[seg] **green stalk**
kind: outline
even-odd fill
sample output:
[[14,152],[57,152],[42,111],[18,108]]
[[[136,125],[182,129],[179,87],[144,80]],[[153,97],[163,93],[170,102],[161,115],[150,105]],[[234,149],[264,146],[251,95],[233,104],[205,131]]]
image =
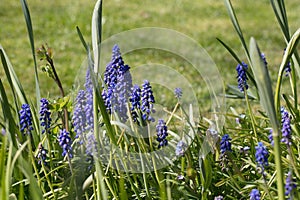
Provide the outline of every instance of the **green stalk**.
[[49,186],[52,193],[54,197],[54,199],[58,199],[57,198],[55,193],[51,182],[45,169],[44,163],[43,160],[41,160],[42,168],[46,178],[48,185]]
[[258,138],[258,136],[257,138],[256,125],[256,121],[253,115],[253,114],[250,103],[249,102],[248,95],[245,87],[244,90],[245,91],[244,94],[248,109],[251,120],[252,128],[255,136],[256,142]]
[[280,200],[284,200],[285,198],[284,184],[283,179],[284,174],[283,173],[281,162],[281,152],[280,145],[279,130],[273,130],[274,149],[275,159],[275,165],[277,173],[276,178],[277,176],[277,180],[278,198]]

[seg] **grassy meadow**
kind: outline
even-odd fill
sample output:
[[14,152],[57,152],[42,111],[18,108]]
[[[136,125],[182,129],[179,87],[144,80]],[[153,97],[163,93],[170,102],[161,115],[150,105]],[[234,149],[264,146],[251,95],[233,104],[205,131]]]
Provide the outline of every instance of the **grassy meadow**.
[[[216,63],[225,83],[235,84],[235,69],[236,63],[216,38],[220,38],[232,47],[237,53],[243,53],[240,43],[237,38],[227,13],[223,1],[211,1],[201,0],[197,1],[183,0],[154,1],[146,0],[142,2],[138,0],[111,0],[103,2],[103,40],[122,31],[143,27],[162,27],[176,30],[196,40],[209,54]],[[33,26],[36,48],[46,43],[54,50],[54,60],[58,73],[61,78],[66,91],[71,90],[76,76],[81,65],[85,58],[85,51],[81,44],[75,28],[77,25],[84,35],[87,42],[91,42],[91,26],[90,22],[95,1],[86,1],[80,0],[72,1],[68,0],[62,1],[55,0],[48,2],[37,0],[28,0]],[[34,92],[33,64],[23,15],[19,1],[1,0],[0,9],[0,43],[7,52],[18,75],[24,85],[25,91],[30,93]],[[267,57],[271,72],[277,73],[279,65],[285,45],[280,34],[280,30],[277,24],[270,5],[267,0],[251,2],[247,0],[232,1],[241,24],[245,32],[246,42],[252,35],[256,38]],[[124,57],[128,64],[132,67],[147,63],[156,62],[171,65],[167,55],[155,54],[145,51],[133,57]],[[292,33],[300,23],[298,13],[300,6],[297,0],[288,0],[286,4]],[[51,80],[45,75],[40,73],[42,96],[58,95],[59,91],[51,85]],[[178,66],[178,62],[172,61],[174,67],[183,72],[203,88],[205,84],[201,82],[201,77],[193,77],[193,72],[188,72],[189,67]],[[199,89],[199,95],[206,95]],[[0,70],[1,77],[4,72]]]

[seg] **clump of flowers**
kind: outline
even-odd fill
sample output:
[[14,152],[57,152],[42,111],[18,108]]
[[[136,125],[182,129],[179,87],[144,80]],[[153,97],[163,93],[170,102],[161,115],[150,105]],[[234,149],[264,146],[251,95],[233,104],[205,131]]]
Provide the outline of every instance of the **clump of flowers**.
[[248,65],[246,63],[242,62],[242,63],[237,65],[236,69],[237,73],[238,85],[239,90],[242,92],[244,92],[245,88],[247,91],[248,87],[247,81],[248,79],[246,74],[247,68],[248,70]]
[[138,119],[138,112],[140,111],[141,105],[140,101],[141,99],[141,90],[139,86],[138,85],[134,85],[132,89],[131,95],[129,99],[129,100],[131,104],[131,109],[130,107],[131,114],[133,121],[137,123],[138,124],[139,124]]
[[282,136],[282,140],[280,140],[286,144],[286,145],[291,146],[291,134],[292,130],[291,132],[290,118],[289,114],[282,106],[281,110],[281,114],[282,118],[281,117],[282,129],[281,128]]
[[223,196],[220,195],[215,197],[214,196],[214,200],[223,200],[224,199]]
[[75,104],[74,111],[72,119],[74,127],[74,130],[76,134],[76,138],[80,138],[80,142],[82,143],[82,135],[87,129],[86,117],[85,110],[86,99],[85,98],[85,91],[83,90],[79,90],[78,94],[75,100]]
[[141,105],[141,109],[143,113],[143,117],[142,115],[143,120],[145,120],[153,122],[155,121],[153,117],[150,114],[155,112],[153,105],[155,102],[155,100],[153,94],[152,88],[149,81],[147,80],[145,80],[142,86],[141,95],[141,99],[142,103]]
[[181,99],[182,95],[182,89],[180,88],[175,88],[174,90],[174,94],[177,99]]
[[220,143],[220,148],[221,154],[223,154],[228,151],[232,151],[231,147],[231,143],[230,141],[231,139],[228,134],[227,134],[223,135],[223,136]]
[[28,104],[24,104],[23,103],[22,108],[19,112],[20,116],[20,129],[23,134],[30,134],[33,129],[32,120],[32,116],[31,112],[30,107]]
[[72,146],[71,148],[72,141],[70,137],[69,131],[68,133],[65,129],[62,130],[60,130],[60,134],[58,138],[59,144],[61,147],[63,151],[62,154],[62,156],[66,156],[68,154],[71,159],[73,157],[72,152]]
[[118,45],[114,45],[112,52],[112,57],[110,63],[106,67],[104,75],[104,81],[105,85],[102,92],[102,96],[106,107],[109,114],[113,112],[117,112],[122,122],[124,122],[128,119],[127,112],[127,100],[130,94],[132,86],[132,80],[131,75],[129,71],[130,67],[127,65],[125,65],[122,57]]
[[267,67],[268,63],[266,60],[265,54],[263,53],[261,53],[261,57],[266,67]]
[[42,133],[48,132],[49,134],[51,122],[51,116],[50,118],[51,113],[49,109],[49,103],[47,99],[43,98],[40,100],[41,104],[41,108],[39,114],[40,114],[40,118],[41,126],[45,128],[42,131]]
[[179,156],[177,157],[183,156],[185,151],[186,145],[184,141],[180,140],[177,144],[175,152],[176,156]]
[[223,135],[221,140],[220,143],[220,153],[221,151],[220,158],[220,165],[223,171],[224,170],[228,170],[227,166],[229,162],[229,161],[228,157],[227,152],[231,152],[232,151],[231,146],[231,139],[228,134],[224,134],[226,135]]
[[44,166],[45,165],[47,164],[46,160],[47,158],[47,154],[48,152],[40,143],[39,147],[39,151],[37,157],[39,166],[40,165],[41,165],[43,161]]
[[263,144],[262,142],[258,142],[258,145],[255,147],[256,151],[255,156],[258,167],[262,170],[262,174],[264,175],[264,170],[267,165],[268,167],[268,158],[269,154],[266,148]]
[[296,182],[294,178],[293,180],[292,173],[290,170],[287,175],[285,187],[285,195],[290,197],[289,200],[292,200],[293,198],[293,190],[296,189],[297,185],[296,186]]
[[159,118],[158,123],[156,127],[157,136],[157,140],[159,143],[158,148],[165,146],[169,145],[168,144],[168,142],[167,138],[168,134],[167,132],[168,128],[167,128],[166,124],[163,119],[160,119]]
[[250,192],[250,200],[260,200],[261,199],[259,190],[255,189],[251,189],[253,190]]
[[86,119],[86,123],[87,127],[86,128],[88,131],[93,130],[94,126],[94,122],[93,105],[93,86],[91,77],[91,73],[92,73],[88,67],[86,74],[85,89],[85,96],[86,102],[84,106],[84,108]]

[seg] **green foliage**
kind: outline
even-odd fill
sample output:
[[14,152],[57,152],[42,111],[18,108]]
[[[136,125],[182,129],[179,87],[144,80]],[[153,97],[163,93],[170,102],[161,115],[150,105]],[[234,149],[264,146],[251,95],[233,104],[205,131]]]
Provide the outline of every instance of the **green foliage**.
[[[0,78],[0,100],[1,108],[0,127],[4,129],[0,139],[0,199],[7,199],[152,199],[212,199],[220,194],[227,199],[248,199],[252,189],[258,188],[262,199],[286,199],[284,187],[287,172],[291,172],[298,184],[300,179],[299,168],[300,162],[297,158],[300,154],[300,115],[298,101],[297,81],[300,77],[299,58],[297,51],[300,35],[300,28],[291,37],[284,0],[270,1],[287,45],[280,66],[274,95],[269,69],[264,63],[256,40],[252,37],[248,48],[246,32],[243,32],[235,10],[230,0],[225,0],[225,5],[245,55],[241,55],[222,39],[218,39],[238,64],[246,57],[250,67],[246,73],[249,79],[250,91],[240,92],[237,87],[230,85],[228,97],[234,97],[236,103],[241,101],[246,107],[231,107],[227,113],[213,113],[226,118],[226,124],[222,127],[203,116],[194,116],[193,107],[186,111],[182,103],[178,98],[176,104],[164,109],[170,150],[167,154],[161,152],[152,136],[155,128],[145,121],[137,126],[130,115],[130,125],[122,123],[116,113],[108,113],[102,94],[103,79],[99,73],[103,20],[102,0],[98,0],[95,5],[92,20],[92,49],[85,40],[81,30],[77,27],[78,37],[86,51],[87,63],[86,70],[90,72],[93,89],[93,131],[87,132],[83,139],[77,136],[73,119],[75,106],[75,95],[65,93],[54,64],[54,58],[51,47],[43,46],[37,50],[37,56],[46,63],[42,69],[56,84],[60,93],[60,97],[49,97],[52,122],[48,132],[42,133],[43,124],[41,123],[40,88],[31,18],[26,0],[21,0],[21,5],[23,10],[33,57],[35,76],[35,91],[36,101],[32,102],[32,96],[26,93],[4,49],[0,45],[0,55],[8,86]],[[21,115],[19,112],[23,104],[30,104],[33,127],[31,134],[23,134],[20,130]],[[290,114],[291,132],[290,145],[281,142],[283,125],[280,110],[282,104]],[[266,147],[270,155],[268,160],[269,164],[264,170],[257,166],[257,158],[255,150],[258,142],[262,142]],[[65,155],[59,137],[61,130],[70,132],[72,151],[68,150]],[[180,140],[188,143],[182,154],[172,157]],[[222,141],[225,134],[230,136],[231,149],[223,152]],[[290,79],[291,95],[287,95],[283,86],[284,79]],[[287,77],[283,76],[289,61],[291,65],[291,71]],[[268,137],[271,128],[273,132],[274,148]],[[294,189],[290,197],[299,198],[299,192]],[[88,135],[95,138],[94,143],[89,143]],[[149,137],[138,137],[144,130]],[[89,149],[93,153],[86,153]],[[134,169],[139,169],[137,174]],[[76,87],[73,93],[77,93]],[[158,167],[166,163],[163,167]]]

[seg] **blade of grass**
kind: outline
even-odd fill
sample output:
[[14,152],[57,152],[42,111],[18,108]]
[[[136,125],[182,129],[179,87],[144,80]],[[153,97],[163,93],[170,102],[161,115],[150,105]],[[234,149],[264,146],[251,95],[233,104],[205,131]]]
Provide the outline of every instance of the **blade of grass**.
[[82,42],[83,45],[86,51],[88,51],[88,46],[84,38],[82,33],[81,32],[79,27],[77,26],[76,25],[76,29],[81,42]]
[[26,0],[20,0],[21,2],[23,12],[25,19],[27,29],[30,43],[31,47],[32,54],[34,63],[35,81],[36,99],[37,107],[38,111],[39,109],[40,103],[39,105],[40,97],[40,91],[38,74],[36,58],[35,53],[34,39],[32,25],[30,13],[28,7]]
[[288,44],[286,49],[280,66],[278,75],[277,80],[276,88],[275,93],[275,107],[279,113],[280,107],[280,93],[282,77],[285,69],[285,67],[296,48],[300,39],[300,27],[294,34]]
[[[9,60],[7,55],[4,50],[2,46],[0,44],[0,53],[2,62],[6,76],[9,82],[11,88],[13,92],[15,91],[18,97],[20,102],[23,104],[28,102],[24,91],[22,86]],[[18,102],[18,99],[14,98],[15,102]]]
[[229,15],[233,25],[238,35],[244,49],[247,57],[248,59],[249,60],[250,60],[250,56],[249,53],[244,37],[241,29],[237,18],[235,12],[233,8],[230,0],[225,0],[225,5],[227,9]]

